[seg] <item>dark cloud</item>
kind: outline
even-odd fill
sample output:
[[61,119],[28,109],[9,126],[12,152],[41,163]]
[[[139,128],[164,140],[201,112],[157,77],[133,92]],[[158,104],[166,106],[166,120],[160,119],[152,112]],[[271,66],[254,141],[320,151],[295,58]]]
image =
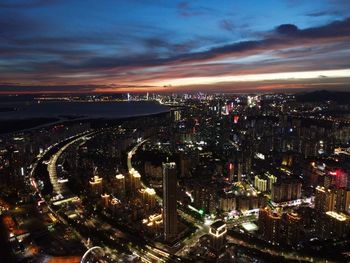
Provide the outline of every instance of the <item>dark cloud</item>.
[[4,85],[0,84],[0,93],[32,93],[45,91],[46,92],[56,92],[58,93],[63,92],[67,93],[72,92],[91,92],[98,86],[94,85],[45,85],[41,86],[33,85]]
[[338,11],[324,10],[326,11],[322,11],[314,12],[306,14],[306,16],[314,17],[329,16],[334,16],[342,14]]
[[[146,66],[161,65],[173,62],[186,61],[207,60],[218,56],[230,54],[239,53],[250,51],[261,51],[273,49],[279,46],[293,46],[297,40],[310,40],[323,38],[328,39],[339,37],[350,37],[350,18],[342,21],[337,21],[324,26],[323,26],[300,30],[295,25],[282,25],[276,28],[276,33],[264,38],[266,39],[239,42],[210,49],[206,51],[194,53],[186,53],[167,58],[160,58],[156,56],[151,56],[129,57],[105,60],[105,58],[96,58],[87,62],[83,67],[94,67],[94,65],[114,67],[127,66],[137,66],[135,65]],[[284,37],[279,37],[281,35]]]
[[233,32],[235,28],[234,24],[231,20],[223,19],[225,20],[221,20],[219,23],[219,27],[224,30],[231,32]]
[[0,2],[0,8],[16,8],[14,9],[23,8],[35,8],[49,5],[60,2],[58,1],[60,0],[23,0],[19,1],[9,0],[2,0],[2,2]]
[[292,24],[283,24],[281,25],[276,28],[276,32],[280,34],[289,35],[295,34],[299,31],[298,27]]
[[164,47],[169,48],[167,47],[171,46],[165,39],[159,38],[148,38],[144,40],[146,46],[150,48],[157,48],[162,47],[160,48]]
[[[337,43],[341,43],[339,50],[349,48],[343,43],[349,43],[350,37],[350,18],[340,21],[336,21],[323,26],[301,29],[292,24],[284,24],[277,27],[273,30],[262,35],[260,39],[247,41],[236,42],[199,52],[191,52],[196,47],[202,45],[195,39],[178,43],[173,43],[166,37],[159,37],[137,38],[146,48],[153,49],[155,52],[146,52],[142,54],[115,52],[115,54],[106,54],[97,50],[85,50],[80,47],[81,42],[95,44],[100,40],[103,44],[116,45],[118,40],[108,40],[110,36],[104,36],[91,34],[91,36],[83,35],[61,37],[38,36],[23,37],[20,33],[22,29],[20,21],[16,20],[8,22],[0,18],[0,29],[2,24],[7,23],[20,37],[11,34],[11,37],[6,37],[7,41],[10,40],[12,45],[0,43],[0,53],[2,57],[7,56],[19,59],[30,57],[27,61],[21,62],[18,67],[8,59],[9,66],[0,68],[1,77],[5,82],[11,78],[2,78],[10,73],[33,72],[37,75],[28,75],[30,79],[40,82],[46,80],[54,81],[57,75],[68,75],[59,79],[65,81],[70,80],[69,74],[87,73],[87,80],[90,72],[101,74],[96,79],[107,79],[128,73],[131,80],[137,79],[137,73],[130,73],[130,71],[155,66],[168,66],[177,67],[182,64],[200,62],[222,57],[237,57],[262,53],[266,51],[275,51],[281,49],[291,49],[308,45],[320,46],[324,43],[330,44],[329,51],[335,48]],[[220,72],[214,69],[219,65],[211,65],[210,68],[197,69],[195,66],[188,69],[183,69],[172,76],[178,76],[192,77],[194,70],[200,75],[230,74],[230,70],[240,70],[222,65]],[[278,54],[287,58],[300,58],[321,54],[324,50],[314,50],[307,46],[302,49]],[[309,58],[311,63],[303,63],[310,68],[315,68],[318,62]],[[45,54],[50,57],[43,60],[35,59],[38,54]],[[345,62],[343,56],[342,64],[331,65],[335,68],[342,68]],[[284,70],[297,69],[288,67],[288,63],[277,62],[284,65]],[[151,77],[149,78],[157,79],[155,74],[148,74],[139,78]],[[32,28],[36,21],[28,24],[28,29]],[[159,49],[167,49],[166,56]],[[165,72],[162,78],[170,78]],[[255,70],[257,65],[250,64]],[[277,66],[273,65],[275,70],[279,70]],[[268,65],[266,61],[261,65]],[[308,70],[304,66],[301,70]]]
[[182,1],[177,4],[178,14],[183,17],[189,17],[205,15],[211,14],[215,11],[213,10],[205,7],[199,6],[193,6],[190,1]]
[[350,35],[350,18],[349,18],[339,21],[335,21],[331,23],[324,26],[317,27],[300,30],[300,37],[309,38],[328,38],[345,37],[349,37]]
[[32,18],[19,13],[15,11],[10,11],[5,13],[4,12],[0,13],[0,38],[4,39],[9,40],[14,37],[18,37],[19,36],[28,34],[30,32],[34,33],[38,31],[42,30],[47,27],[35,19]]

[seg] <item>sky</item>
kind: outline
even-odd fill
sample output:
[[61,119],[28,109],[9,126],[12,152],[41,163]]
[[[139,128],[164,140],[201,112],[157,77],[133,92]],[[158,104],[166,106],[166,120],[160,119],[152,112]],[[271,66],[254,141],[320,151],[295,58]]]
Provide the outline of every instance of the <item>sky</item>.
[[344,0],[198,0],[188,1],[160,0],[0,0],[0,93],[44,93],[140,92],[253,92],[326,89],[341,90],[350,90],[350,0]]

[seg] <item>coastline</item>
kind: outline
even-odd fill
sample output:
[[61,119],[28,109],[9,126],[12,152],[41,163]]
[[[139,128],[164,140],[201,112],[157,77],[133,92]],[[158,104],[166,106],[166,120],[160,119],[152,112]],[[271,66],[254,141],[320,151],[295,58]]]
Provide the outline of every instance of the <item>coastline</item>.
[[[110,124],[117,124],[121,122],[133,120],[143,117],[155,116],[169,113],[171,110],[170,108],[167,110],[154,112],[152,113],[136,114],[132,114],[113,118],[107,117],[79,117],[75,118],[72,116],[64,119],[54,118],[36,118],[14,119],[10,119],[0,120],[0,135],[3,136],[15,133],[32,131],[38,129],[48,127],[55,125],[64,125],[76,123],[82,123],[91,122],[91,124],[98,125],[99,123]],[[29,124],[33,124],[34,122],[34,126]]]

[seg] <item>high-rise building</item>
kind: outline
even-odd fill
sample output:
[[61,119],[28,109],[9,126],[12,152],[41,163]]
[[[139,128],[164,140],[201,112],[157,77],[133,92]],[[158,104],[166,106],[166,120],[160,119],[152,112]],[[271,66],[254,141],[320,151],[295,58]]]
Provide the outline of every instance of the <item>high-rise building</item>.
[[341,189],[336,190],[337,197],[336,195],[336,211],[340,212],[344,212],[348,214],[350,214],[350,189],[341,188],[343,189]]
[[228,174],[229,172],[229,180],[232,184],[233,181],[235,169],[234,170],[234,165],[231,161],[229,164]]
[[121,174],[117,174],[115,178],[115,191],[114,191],[117,197],[121,199],[124,198],[125,194],[125,179],[124,175]]
[[300,237],[302,224],[302,220],[301,216],[297,213],[293,212],[283,213],[278,213],[267,208],[260,209],[259,214],[258,223],[260,235],[266,240],[272,242],[273,244],[277,244],[281,243],[289,245],[296,245],[300,242]]
[[343,238],[347,236],[348,236],[350,228],[350,218],[344,214],[335,212],[333,211],[328,211],[325,213],[319,214],[317,218],[316,219],[317,224],[316,225],[317,230],[316,232],[321,238],[326,239],[330,238],[334,239]]
[[254,179],[254,186],[258,191],[265,192],[267,189],[267,180],[259,178],[259,177],[257,174]]
[[241,182],[242,178],[243,170],[243,165],[241,160],[239,160],[238,163],[237,179],[238,182]]
[[154,189],[152,188],[146,188],[145,190],[144,188],[143,198],[143,202],[148,205],[149,210],[150,209],[153,209],[155,206],[156,202],[155,197],[156,193]]
[[209,229],[210,241],[211,248],[213,249],[215,253],[220,253],[220,251],[222,251],[225,245],[225,242],[227,229],[226,225],[223,221],[219,220],[211,224]]
[[329,189],[326,189],[323,187],[318,186],[316,189],[315,196],[315,210],[319,212],[335,211],[336,199],[336,193],[333,191]]
[[272,191],[273,184],[277,182],[277,177],[271,174],[266,174],[266,176],[268,180],[267,189],[268,191]]
[[120,210],[121,203],[119,199],[115,198],[112,198],[110,202],[110,207],[113,215],[117,215]]
[[289,245],[293,245],[297,244],[300,240],[300,232],[301,218],[297,213],[291,212],[290,213],[286,213],[282,215],[282,223],[281,225],[282,239],[284,243]]
[[165,241],[170,241],[174,239],[177,235],[177,201],[176,194],[177,188],[176,165],[173,161],[169,163],[163,163],[163,213],[164,233],[164,237]]
[[110,196],[109,194],[105,193],[101,195],[102,201],[104,207],[108,207]]
[[97,175],[94,176],[90,179],[89,183],[91,187],[92,193],[95,195],[101,195],[102,193],[102,184],[103,178],[102,178]]
[[260,209],[259,214],[258,223],[259,231],[263,238],[273,243],[274,244],[279,243],[281,236],[280,237],[281,231],[281,215],[272,211],[267,208],[263,208],[265,209]]
[[133,169],[129,171],[130,177],[131,190],[133,194],[137,193],[137,192],[141,187],[141,176],[138,171],[137,171]]
[[272,200],[275,202],[282,202],[289,201],[302,198],[301,197],[301,191],[302,185],[299,181],[295,180],[288,180],[284,181],[273,184],[272,189]]

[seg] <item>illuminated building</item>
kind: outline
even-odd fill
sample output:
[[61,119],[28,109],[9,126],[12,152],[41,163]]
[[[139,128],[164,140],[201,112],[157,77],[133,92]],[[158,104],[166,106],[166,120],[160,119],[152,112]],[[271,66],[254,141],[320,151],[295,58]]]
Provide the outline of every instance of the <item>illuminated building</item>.
[[321,238],[326,239],[331,238],[335,239],[342,238],[348,236],[350,229],[350,221],[349,217],[344,214],[335,212],[333,211],[328,211],[318,216],[317,220],[316,218],[317,223],[316,225],[317,229],[317,233]]
[[172,113],[174,113],[174,121],[177,122],[181,120],[181,111],[177,110],[176,110]]
[[119,199],[115,198],[112,198],[111,202],[110,203],[110,207],[113,214],[113,215],[117,215],[120,209],[120,207],[121,203]]
[[318,186],[316,189],[315,196],[315,210],[319,212],[321,212],[334,211],[335,209],[336,200],[336,196],[335,192],[329,189],[326,189],[323,187]]
[[204,181],[200,182],[196,181],[193,185],[193,191],[192,195],[193,199],[193,204],[197,209],[201,209],[207,212],[208,213],[213,213],[216,211],[216,207],[219,202],[218,194],[217,190],[216,185],[208,185],[208,181]]
[[293,212],[289,213],[286,213],[282,215],[281,233],[283,242],[289,245],[293,245],[297,244],[300,240],[300,231],[301,217],[296,213],[291,213]]
[[279,243],[281,231],[280,232],[281,226],[280,228],[281,222],[281,215],[272,211],[267,208],[263,208],[265,209],[260,209],[259,214],[258,223],[259,231],[263,238],[273,243],[274,244]]
[[323,212],[332,211],[349,213],[350,211],[350,190],[344,188],[340,189],[327,189],[323,187],[318,186],[316,189],[315,196],[315,210],[319,212]]
[[241,195],[241,196],[236,197],[237,207],[237,209],[241,211],[245,211],[249,210],[250,206],[250,199],[249,197],[245,195]]
[[260,179],[259,176],[256,175],[254,179],[254,186],[258,191],[265,192],[267,189],[267,180],[263,179]]
[[124,175],[120,174],[117,174],[115,178],[115,192],[116,194],[119,198],[123,198],[125,195],[125,179]]
[[154,209],[156,202],[156,198],[155,200],[156,193],[154,189],[152,188],[146,188],[145,191],[145,200],[149,207],[149,209]]
[[240,182],[241,182],[242,178],[243,169],[243,165],[241,161],[238,162],[237,181]]
[[214,252],[218,253],[223,250],[224,246],[225,248],[226,235],[227,229],[226,225],[223,221],[219,220],[210,225],[209,231],[210,239],[210,243],[211,247],[214,251]]
[[140,189],[141,185],[141,176],[138,171],[134,170],[136,169],[132,169],[129,171],[130,177],[131,187],[132,193],[135,193]]
[[108,207],[110,196],[111,195],[104,193],[106,194],[103,194],[101,195],[102,201],[104,207]]
[[186,177],[188,177],[190,174],[190,170],[192,162],[193,161],[189,158],[190,157],[182,153],[180,155],[180,176],[181,178]]
[[271,174],[266,174],[266,176],[268,180],[267,190],[270,191],[272,191],[273,184],[277,182],[277,177]]
[[177,235],[177,199],[176,194],[177,188],[176,165],[173,161],[172,163],[163,163],[163,211],[164,233],[164,237],[165,241],[170,241],[174,239]]
[[328,172],[325,176],[324,181],[324,186],[328,188],[333,187],[338,188],[336,189],[348,187],[347,186],[347,180],[348,174],[344,171],[341,169],[333,169],[329,171]]
[[236,200],[234,196],[234,195],[223,194],[219,199],[220,209],[224,211],[224,212],[228,212],[233,210],[236,209]]
[[316,186],[318,185],[323,186],[326,188],[345,188],[347,187],[348,179],[348,175],[345,170],[337,165],[335,165],[329,161],[324,163],[311,162],[310,171],[310,184]]
[[293,180],[287,180],[283,182],[278,182],[272,185],[272,200],[275,202],[282,202],[289,201],[302,198],[301,197],[301,191],[302,185],[299,181]]
[[234,174],[234,165],[231,161],[229,164],[229,181],[232,182],[233,182]]
[[142,223],[147,226],[148,230],[152,232],[158,232],[160,230],[160,226],[161,226],[163,222],[162,218],[162,214],[153,214],[149,216],[149,217],[142,220]]
[[350,190],[348,189],[343,188],[341,189],[336,190],[336,211],[343,212],[350,214]]
[[102,186],[103,178],[102,178],[97,175],[93,176],[90,180],[89,183],[91,187],[92,193],[95,195],[101,195],[102,193]]

